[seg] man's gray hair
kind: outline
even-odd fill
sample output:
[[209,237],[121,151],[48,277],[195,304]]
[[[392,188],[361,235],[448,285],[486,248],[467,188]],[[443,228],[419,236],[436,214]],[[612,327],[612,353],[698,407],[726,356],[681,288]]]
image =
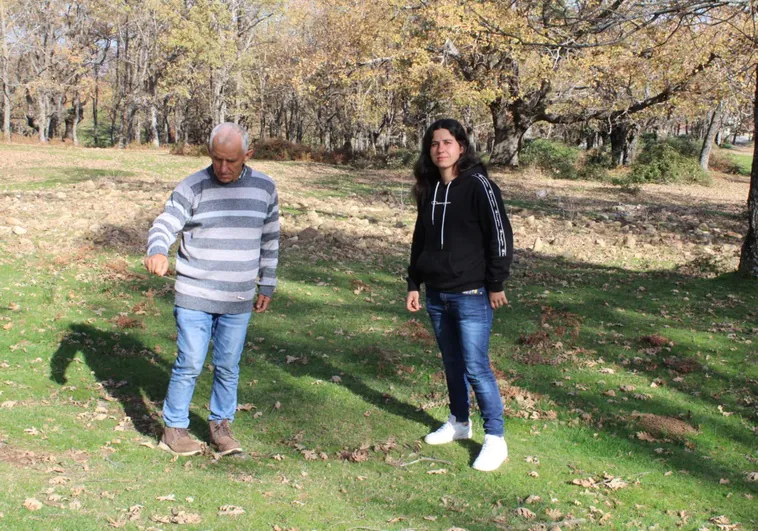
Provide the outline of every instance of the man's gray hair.
[[242,148],[243,152],[247,152],[249,144],[249,134],[244,128],[239,125],[232,122],[224,122],[214,127],[209,136],[208,145],[209,149],[212,149],[214,140],[219,134],[224,138],[228,132],[235,132],[240,135],[242,142]]

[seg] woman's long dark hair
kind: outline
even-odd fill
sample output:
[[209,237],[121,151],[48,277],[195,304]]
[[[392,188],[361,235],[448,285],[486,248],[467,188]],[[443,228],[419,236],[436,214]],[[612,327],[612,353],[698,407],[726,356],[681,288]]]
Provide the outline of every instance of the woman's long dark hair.
[[456,169],[458,176],[475,166],[483,165],[471,144],[464,128],[457,120],[446,118],[435,121],[429,126],[423,138],[421,152],[414,166],[414,176],[416,181],[412,190],[419,208],[431,192],[432,188],[441,178],[439,170],[433,162],[430,153],[434,131],[441,129],[447,129],[464,150],[456,164]]

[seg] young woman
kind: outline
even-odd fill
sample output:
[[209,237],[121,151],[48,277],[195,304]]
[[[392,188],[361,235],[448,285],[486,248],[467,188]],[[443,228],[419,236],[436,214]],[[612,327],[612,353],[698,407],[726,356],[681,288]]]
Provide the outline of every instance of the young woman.
[[440,428],[424,437],[427,444],[443,444],[454,440],[471,438],[472,430],[469,415],[469,385],[474,391],[484,422],[485,439],[481,451],[472,468],[484,471],[494,471],[507,459],[508,451],[504,436],[503,405],[497,383],[490,367],[488,349],[493,311],[508,303],[502,285],[509,274],[513,245],[512,229],[506,215],[499,188],[488,177],[486,169],[476,155],[461,124],[453,119],[441,119],[432,124],[425,134],[420,155],[414,169],[416,183],[414,187],[418,210],[412,245],[408,279],[407,309],[412,312],[420,310],[419,289],[422,283],[426,285],[426,304],[443,360],[450,401],[450,417]]

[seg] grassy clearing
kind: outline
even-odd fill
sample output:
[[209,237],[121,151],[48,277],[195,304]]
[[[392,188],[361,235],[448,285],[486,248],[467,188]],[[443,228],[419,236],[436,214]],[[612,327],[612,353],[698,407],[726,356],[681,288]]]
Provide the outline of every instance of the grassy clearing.
[[752,160],[753,158],[751,154],[743,153],[729,153],[728,155],[735,163],[739,165],[742,175],[750,175],[752,164]]
[[[715,528],[728,522],[756,528],[758,391],[758,286],[730,274],[714,274],[714,257],[700,258],[681,268],[653,247],[627,259],[609,254],[593,261],[559,251],[521,249],[507,291],[511,304],[496,314],[491,352],[506,406],[510,461],[497,473],[480,474],[470,468],[484,434],[475,414],[475,440],[442,447],[425,446],[419,439],[448,415],[440,363],[425,315],[409,316],[403,309],[405,248],[395,252],[349,247],[324,239],[311,246],[286,244],[281,258],[280,285],[270,312],[253,318],[243,359],[235,432],[245,445],[245,455],[215,460],[214,455],[175,459],[155,448],[160,409],[175,351],[171,281],[146,276],[131,240],[116,239],[109,247],[77,231],[55,233],[65,248],[42,245],[51,228],[26,235],[37,247],[10,236],[0,240],[0,428],[0,528],[73,529],[171,527],[171,520],[190,529],[491,529],[527,529],[541,524],[590,529],[602,524],[614,529]],[[157,151],[76,150],[57,148],[36,152],[36,167],[26,146],[3,147],[9,194],[0,199],[0,216],[33,216],[37,203],[25,192],[46,189],[79,198],[82,174],[109,190],[106,210],[115,210],[123,200],[151,213],[158,203],[144,198],[156,190],[165,196],[173,181],[205,164],[205,160],[173,157]],[[403,180],[381,179],[383,195],[370,186],[372,176],[316,165],[265,163],[263,170],[279,178],[288,239],[294,230],[289,218],[305,217],[309,202],[319,198],[318,213],[335,212],[348,201],[363,201],[358,215],[385,216],[368,210],[381,197],[398,194]],[[542,204],[513,181],[502,186],[511,206],[530,209],[539,223],[565,223],[566,201]],[[605,212],[601,189],[586,186],[572,199],[570,231],[610,240],[605,226],[580,224],[576,211]],[[201,377],[193,402],[191,432],[200,439],[207,440],[206,409],[211,382],[208,370]],[[122,233],[144,234],[144,221],[137,217],[120,220]],[[720,203],[699,205],[727,224],[735,222]],[[87,214],[71,201],[53,205],[59,216],[69,208],[76,218]],[[152,184],[152,192],[129,189],[134,180]],[[413,210],[396,212],[408,232]],[[112,171],[109,177],[86,173],[87,169]]]

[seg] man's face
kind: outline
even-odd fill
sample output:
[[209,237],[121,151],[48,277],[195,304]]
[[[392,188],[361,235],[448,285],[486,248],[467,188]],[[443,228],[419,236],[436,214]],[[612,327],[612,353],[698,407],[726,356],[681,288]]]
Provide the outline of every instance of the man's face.
[[215,176],[222,184],[227,184],[236,180],[239,178],[245,163],[252,154],[252,150],[245,152],[242,149],[242,139],[237,135],[228,135],[228,136],[214,139],[213,145],[210,148],[210,155]]

